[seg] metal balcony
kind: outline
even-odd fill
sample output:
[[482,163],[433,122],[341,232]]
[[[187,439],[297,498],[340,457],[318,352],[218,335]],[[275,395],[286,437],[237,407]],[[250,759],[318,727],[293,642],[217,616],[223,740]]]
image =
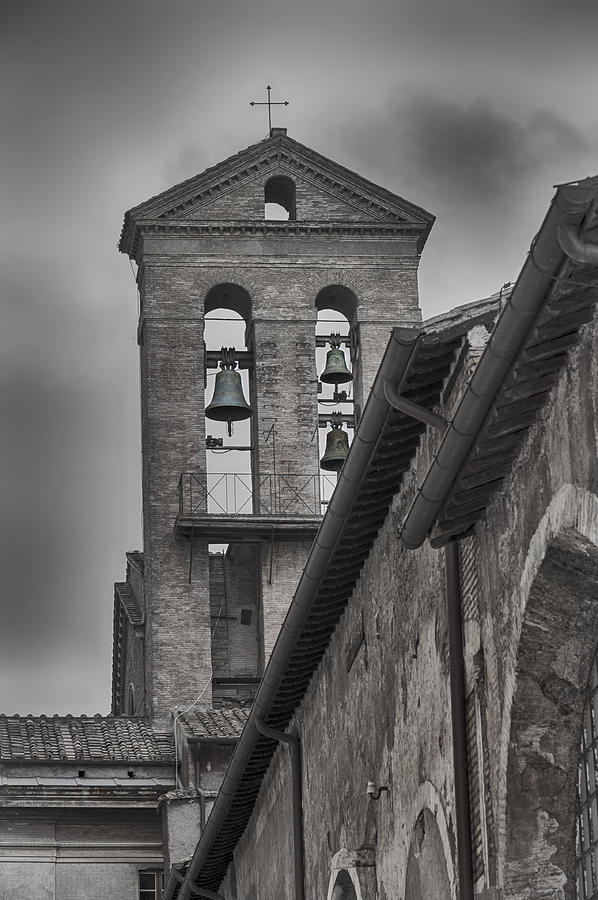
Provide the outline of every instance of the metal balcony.
[[318,472],[317,474],[271,473],[257,475],[232,473],[182,473],[179,482],[179,511],[175,525],[175,534],[206,538],[215,543],[233,541],[252,541],[270,539],[313,539],[318,528],[326,505],[336,485],[335,473]]

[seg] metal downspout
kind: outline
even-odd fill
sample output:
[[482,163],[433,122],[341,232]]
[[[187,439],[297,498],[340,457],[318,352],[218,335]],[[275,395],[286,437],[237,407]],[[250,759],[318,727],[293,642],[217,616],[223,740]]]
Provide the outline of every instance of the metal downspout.
[[301,756],[299,739],[294,735],[276,730],[267,725],[263,720],[258,718],[256,722],[256,728],[264,736],[288,745],[290,754],[291,770],[292,798],[293,841],[294,853],[294,866],[295,900],[304,900],[305,894],[305,878],[303,826],[302,787]]
[[466,724],[464,658],[462,628],[462,604],[459,557],[459,545],[457,541],[452,541],[445,547],[446,587],[446,603],[448,627],[451,708],[457,842],[457,864],[459,884],[459,900],[474,900],[471,840],[471,823],[470,819]]
[[[279,686],[284,676],[288,659],[311,608],[311,603],[331,557],[351,509],[355,493],[365,475],[370,459],[390,410],[383,388],[385,379],[394,384],[400,383],[409,367],[421,336],[418,329],[394,328],[348,455],[327,511],[316,537],[288,612],[274,647],[244,730],[233,753],[217,798],[191,860],[177,900],[190,900],[192,887],[207,860],[211,847],[226,819],[245,769],[259,737],[256,722],[257,718],[266,719]],[[169,878],[163,900],[172,900],[176,886],[175,878]]]

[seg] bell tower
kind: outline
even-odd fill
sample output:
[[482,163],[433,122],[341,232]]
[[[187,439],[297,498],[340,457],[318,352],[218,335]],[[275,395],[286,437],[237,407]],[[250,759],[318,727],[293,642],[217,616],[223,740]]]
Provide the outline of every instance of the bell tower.
[[[144,554],[139,618],[143,620],[143,662],[133,665],[130,647],[119,661],[119,685],[136,678],[135,695],[145,697],[142,711],[165,723],[172,709],[186,707],[198,698],[201,705],[240,705],[251,700],[294,591],[343,458],[343,449],[324,450],[324,468],[319,467],[327,425],[348,433],[362,409],[393,325],[416,326],[420,321],[417,287],[418,258],[434,218],[430,214],[289,138],[285,129],[272,129],[269,137],[127,212],[119,248],[137,263],[141,308],[138,334],[141,360]],[[125,687],[118,687],[112,706],[118,708]]]

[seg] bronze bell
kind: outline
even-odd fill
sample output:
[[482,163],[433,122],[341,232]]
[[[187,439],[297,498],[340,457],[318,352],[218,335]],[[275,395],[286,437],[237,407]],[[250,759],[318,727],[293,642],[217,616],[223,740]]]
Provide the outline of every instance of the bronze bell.
[[326,448],[320,463],[321,468],[328,471],[334,471],[338,472],[341,470],[349,451],[348,437],[347,432],[342,429],[342,420],[333,413],[331,424],[331,431],[327,433]]
[[326,367],[320,377],[320,381],[324,383],[328,383],[337,385],[351,381],[353,378],[351,371],[347,368],[344,353],[340,348],[340,340],[334,336],[330,339],[331,348],[327,354]]
[[252,413],[251,407],[247,403],[244,397],[240,374],[236,369],[237,364],[234,358],[234,348],[222,348],[222,360],[220,364],[221,370],[216,375],[215,385],[212,399],[205,412],[207,417],[216,421],[227,422],[229,437],[232,433],[231,423],[235,421],[241,421],[250,417]]

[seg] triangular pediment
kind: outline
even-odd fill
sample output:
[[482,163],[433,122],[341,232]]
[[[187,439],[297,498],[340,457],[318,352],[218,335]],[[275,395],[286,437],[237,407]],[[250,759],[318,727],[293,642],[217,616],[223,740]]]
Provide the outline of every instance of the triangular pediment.
[[254,222],[263,218],[264,184],[272,176],[285,176],[292,179],[297,189],[297,222],[411,226],[426,235],[435,218],[423,209],[364,178],[292,139],[282,130],[197,175],[171,188],[130,210],[126,213],[120,247],[123,252],[130,252],[137,223],[152,221],[176,223],[186,222]]

